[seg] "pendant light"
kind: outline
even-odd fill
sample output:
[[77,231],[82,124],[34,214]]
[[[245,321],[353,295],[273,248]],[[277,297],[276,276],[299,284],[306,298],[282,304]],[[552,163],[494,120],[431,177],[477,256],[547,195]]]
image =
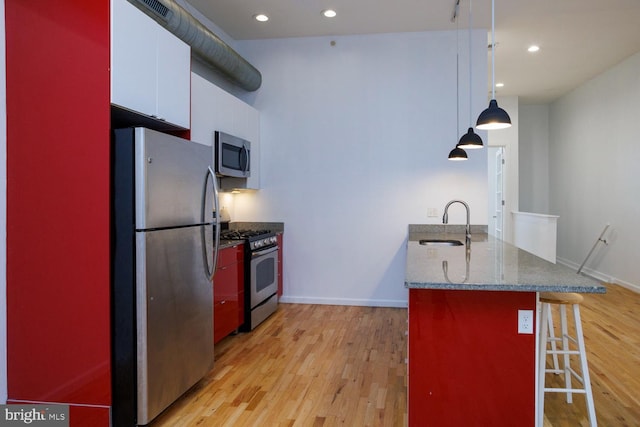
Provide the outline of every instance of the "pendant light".
[[[468,35],[469,65],[469,120],[471,123],[472,111],[472,92],[472,47],[472,0],[469,0]],[[461,137],[457,145],[457,147],[465,149],[478,149],[483,148],[483,142],[480,136],[474,132],[472,125],[470,125],[466,134]]]
[[494,130],[507,128],[511,126],[511,120],[507,112],[498,106],[495,96],[495,4],[495,0],[492,0],[492,41],[491,45],[492,53],[492,98],[487,109],[484,110],[477,119],[476,128],[484,130]]
[[[459,42],[458,38],[459,32],[457,18],[456,20],[456,87],[456,135],[459,129]],[[464,149],[457,146],[449,153],[448,159],[452,161],[463,161],[468,159],[467,155]],[[454,20],[456,17],[459,4],[459,0],[456,3],[454,11]]]
[[456,147],[449,153],[448,160],[455,161],[463,161],[468,159],[467,153],[464,149],[457,147]]

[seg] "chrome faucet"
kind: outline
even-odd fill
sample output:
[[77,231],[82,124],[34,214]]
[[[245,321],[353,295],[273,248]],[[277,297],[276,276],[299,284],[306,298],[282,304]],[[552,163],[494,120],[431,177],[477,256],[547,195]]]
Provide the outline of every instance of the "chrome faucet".
[[443,224],[448,224],[448,207],[454,203],[461,203],[466,209],[466,239],[469,243],[471,238],[470,219],[470,209],[467,203],[461,200],[452,200],[446,204],[444,211],[443,218]]

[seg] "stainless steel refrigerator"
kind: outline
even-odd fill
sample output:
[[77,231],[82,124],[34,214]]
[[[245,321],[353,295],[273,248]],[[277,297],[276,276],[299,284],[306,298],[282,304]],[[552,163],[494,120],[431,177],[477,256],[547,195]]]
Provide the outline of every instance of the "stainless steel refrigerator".
[[213,276],[219,242],[217,188],[211,166],[213,159],[210,147],[145,128],[128,128],[114,130],[112,157],[113,161],[112,270],[113,289],[112,298],[113,398],[112,425],[146,425],[213,368]]

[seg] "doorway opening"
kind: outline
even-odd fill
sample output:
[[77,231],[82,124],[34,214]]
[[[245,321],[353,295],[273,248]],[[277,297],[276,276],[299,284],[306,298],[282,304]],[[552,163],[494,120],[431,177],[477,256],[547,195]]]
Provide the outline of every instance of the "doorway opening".
[[505,236],[504,231],[505,185],[506,168],[505,155],[505,148],[502,146],[489,146],[487,151],[488,155],[488,188],[489,200],[488,205],[489,209],[488,216],[488,234],[503,240]]

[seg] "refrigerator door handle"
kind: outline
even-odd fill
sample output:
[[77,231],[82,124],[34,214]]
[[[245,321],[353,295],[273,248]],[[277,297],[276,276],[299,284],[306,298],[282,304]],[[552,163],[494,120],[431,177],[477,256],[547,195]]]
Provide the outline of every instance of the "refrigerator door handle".
[[215,174],[210,166],[209,166],[205,175],[203,190],[202,205],[202,223],[207,222],[206,217],[207,206],[206,205],[207,185],[209,176],[211,176],[213,185],[215,217],[214,226],[214,236],[215,236],[213,252],[213,265],[211,269],[209,269],[209,262],[206,245],[205,226],[201,227],[203,262],[206,276],[210,282],[213,278],[217,266],[219,245],[220,243],[220,232],[219,197]]
[[208,174],[211,176],[213,184],[214,194],[215,220],[215,236],[214,253],[214,257],[213,268],[211,274],[212,279],[217,267],[218,257],[220,242],[220,210],[219,191],[217,185],[216,176],[210,165],[208,168]]

